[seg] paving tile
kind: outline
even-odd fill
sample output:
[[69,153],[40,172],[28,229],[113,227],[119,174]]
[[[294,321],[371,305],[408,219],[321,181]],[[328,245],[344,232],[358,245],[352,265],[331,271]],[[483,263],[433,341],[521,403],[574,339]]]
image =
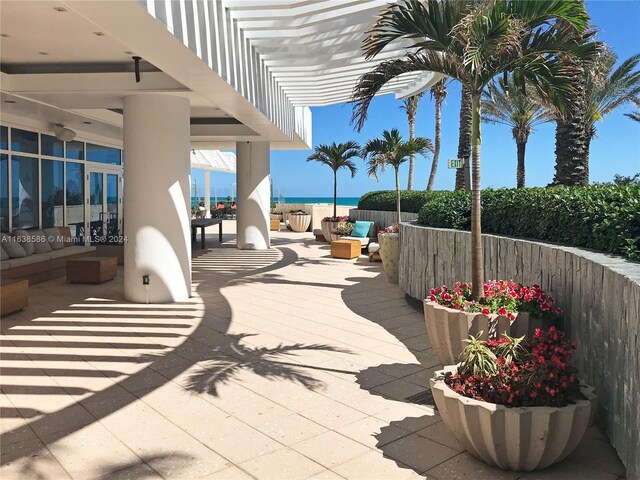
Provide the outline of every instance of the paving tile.
[[277,441],[288,446],[319,435],[328,431],[326,428],[298,414],[293,414],[286,417],[279,418],[256,426],[256,429],[267,435]]
[[254,478],[236,466],[231,465],[220,471],[201,477],[201,480],[249,480]]
[[604,441],[593,436],[586,436],[572,453],[566,459],[597,470],[616,475],[624,475],[625,470],[617,454],[608,441]]
[[37,439],[32,439],[25,441],[6,445],[3,443],[0,457],[2,465],[0,468],[0,477],[4,480],[30,480],[53,479],[58,480],[71,479],[71,477],[49,450],[45,447],[44,443]]
[[422,473],[439,464],[453,457],[459,453],[455,450],[415,434],[412,434],[389,444],[381,448],[385,456],[411,467],[416,471]]
[[425,479],[411,468],[384,457],[380,452],[371,451],[334,468],[334,471],[345,478],[353,480],[396,480]]
[[299,411],[299,414],[329,429],[335,429],[347,424],[366,417],[366,414],[342,404],[328,399],[324,403],[306,410]]
[[374,417],[368,417],[341,427],[336,430],[337,432],[371,448],[381,447],[400,438],[409,435],[410,432],[394,426]]
[[309,480],[343,480],[343,477],[337,474],[330,470],[325,469],[325,470],[318,474],[314,475],[311,477],[309,477]]
[[618,476],[600,471],[580,464],[566,460],[558,464],[552,466],[540,471],[525,473],[521,473],[517,480],[608,480],[618,480]]
[[290,449],[280,449],[240,464],[239,466],[255,477],[260,480],[280,480],[284,479],[291,480],[300,480],[308,478],[325,470],[322,466],[306,457]]
[[335,432],[330,431],[320,435],[293,445],[292,448],[326,467],[331,468],[367,452],[369,448],[357,442]]
[[419,435],[458,451],[463,451],[464,449],[460,443],[457,440],[451,431],[445,426],[444,422],[441,421],[415,432]]
[[515,480],[520,477],[521,473],[505,471],[488,465],[465,452],[460,454],[449,460],[427,471],[427,474],[439,480]]
[[397,380],[378,386],[372,389],[372,391],[381,395],[386,398],[399,401],[404,401],[408,398],[424,391],[426,387],[404,380],[406,379],[397,379]]

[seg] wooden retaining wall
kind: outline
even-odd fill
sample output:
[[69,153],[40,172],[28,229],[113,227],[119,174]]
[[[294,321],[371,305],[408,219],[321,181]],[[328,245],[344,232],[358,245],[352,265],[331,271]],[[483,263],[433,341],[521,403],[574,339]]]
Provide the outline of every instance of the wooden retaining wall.
[[[357,220],[368,221],[372,221],[380,228],[384,228],[391,225],[396,222],[396,212],[378,211],[351,209],[348,214]],[[401,212],[401,220],[404,222],[409,222],[417,220],[419,214],[413,213]]]
[[[538,283],[556,298],[556,304],[564,309],[566,327],[572,339],[578,340],[576,364],[580,371],[581,380],[595,387],[599,400],[598,422],[602,425],[627,469],[627,478],[640,478],[640,265],[617,257],[575,248],[492,235],[483,235],[485,267],[485,279],[507,279],[526,284]],[[470,232],[422,227],[404,222],[401,226],[400,245],[399,287],[415,299],[424,299],[432,287],[444,284],[451,285],[456,280],[471,281]]]

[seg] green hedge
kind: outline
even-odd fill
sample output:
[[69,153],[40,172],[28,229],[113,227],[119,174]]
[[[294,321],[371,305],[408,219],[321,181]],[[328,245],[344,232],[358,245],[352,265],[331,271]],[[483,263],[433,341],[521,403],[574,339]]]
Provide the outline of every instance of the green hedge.
[[[482,195],[482,232],[533,239],[592,249],[621,255],[633,260],[640,260],[640,185],[607,185],[597,186],[567,188],[563,187],[485,190]],[[440,191],[431,193],[419,213],[419,224],[441,228],[470,229],[471,200],[469,191]]]
[[[559,243],[617,254],[633,260],[640,260],[640,185],[597,185],[569,188],[561,187],[484,190],[482,196],[482,220],[483,232]],[[470,191],[402,191],[401,196],[402,211],[419,213],[419,223],[426,226],[470,230],[471,202]],[[395,211],[395,191],[377,191],[363,195],[357,208],[366,210]]]
[[[367,193],[360,198],[358,205],[358,209],[364,210],[387,211],[396,211],[396,203],[395,190],[386,190],[384,191],[374,191]],[[434,192],[429,192],[421,190],[413,191],[401,191],[401,208],[403,212],[418,213],[425,204],[427,200]]]

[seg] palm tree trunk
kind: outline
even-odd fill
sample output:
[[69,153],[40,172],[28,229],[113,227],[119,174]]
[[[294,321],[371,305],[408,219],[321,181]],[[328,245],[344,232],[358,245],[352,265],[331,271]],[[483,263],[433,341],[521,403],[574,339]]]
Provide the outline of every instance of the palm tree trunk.
[[456,170],[455,190],[470,189],[469,175],[471,147],[472,125],[472,102],[471,95],[468,89],[463,86],[462,89],[460,113],[459,130],[458,158],[464,160],[464,168]]
[[483,249],[481,233],[481,167],[480,163],[481,159],[481,133],[480,129],[481,107],[480,93],[475,93],[472,97],[472,196],[471,223],[471,251],[472,285],[472,296],[474,300],[478,300],[483,297],[484,270],[483,259]]
[[526,142],[517,142],[517,188],[525,188],[525,160],[526,146]]
[[430,175],[427,186],[427,190],[430,191],[433,189],[439,158],[441,142],[441,116],[442,98],[439,94],[435,99],[435,139],[433,157]]
[[333,198],[334,202],[333,209],[333,218],[337,217],[337,171],[334,170],[334,193]]
[[399,180],[399,168],[396,167],[395,170],[396,195],[396,205],[397,221],[398,227],[400,223],[401,211],[400,195]]
[[[407,190],[412,190],[414,174],[415,154],[411,154],[409,160],[409,168],[408,177]],[[415,139],[415,114],[409,114],[409,140],[412,141]]]

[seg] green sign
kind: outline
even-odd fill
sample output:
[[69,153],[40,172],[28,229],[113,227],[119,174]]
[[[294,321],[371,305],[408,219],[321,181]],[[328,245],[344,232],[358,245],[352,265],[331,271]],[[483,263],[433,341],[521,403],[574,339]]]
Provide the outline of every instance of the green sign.
[[456,158],[457,159],[449,159],[448,162],[448,168],[451,169],[458,169],[463,168],[464,164],[464,159],[460,159]]

